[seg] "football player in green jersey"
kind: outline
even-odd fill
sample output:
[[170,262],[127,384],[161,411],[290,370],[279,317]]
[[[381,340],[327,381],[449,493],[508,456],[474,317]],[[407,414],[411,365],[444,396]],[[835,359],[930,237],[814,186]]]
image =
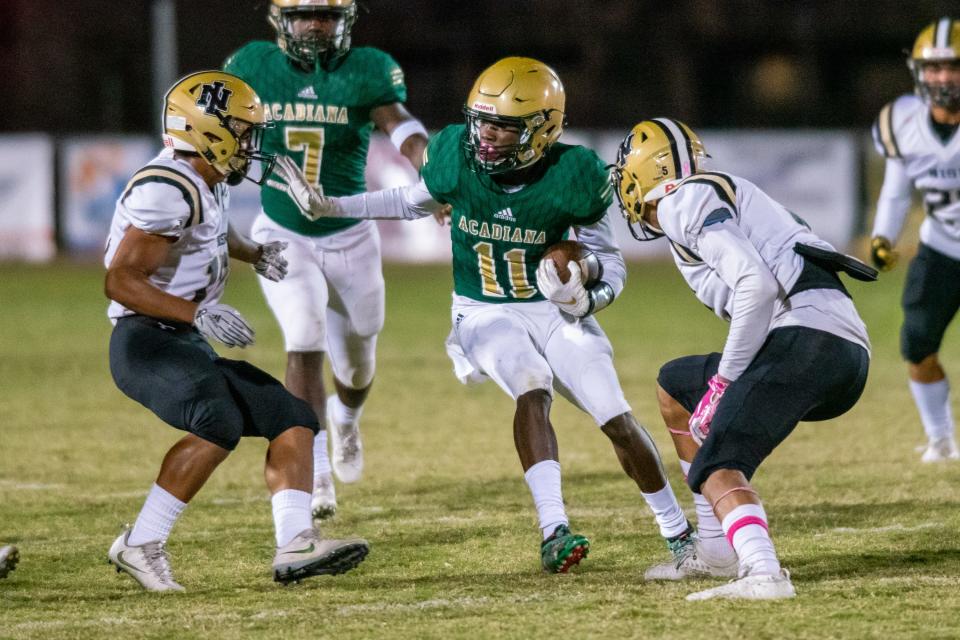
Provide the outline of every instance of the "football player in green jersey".
[[[673,545],[693,533],[666,479],[653,441],[634,417],[622,391],[613,364],[611,344],[592,315],[612,302],[623,286],[626,269],[607,214],[612,198],[606,167],[591,149],[558,143],[564,124],[565,92],[554,70],[531,58],[513,57],[496,62],[479,76],[465,104],[466,125],[450,125],[431,139],[418,185],[342,198],[329,198],[317,192],[289,158],[279,158],[277,172],[289,185],[289,194],[307,216],[410,219],[429,215],[443,205],[451,205],[454,282],[453,327],[446,344],[458,376],[464,382],[490,377],[517,402],[512,434],[537,511],[542,532],[541,561],[546,572],[564,572],[581,561],[590,548],[586,537],[571,532],[562,497],[558,445],[549,417],[554,389],[591,416],[610,439],[619,460],[653,510],[661,532]],[[553,259],[540,260],[548,247],[566,237],[571,228],[593,255],[582,268],[575,260],[569,263],[570,277],[562,283]],[[583,268],[594,277],[581,278]]]
[[[334,472],[343,483],[359,480],[364,462],[359,431],[360,414],[374,377],[376,340],[384,321],[384,285],[381,271],[380,240],[373,222],[356,220],[307,220],[281,189],[285,186],[270,180],[262,190],[262,214],[255,220],[251,236],[259,242],[286,241],[290,270],[284,282],[263,285],[264,294],[283,331],[287,356],[286,384],[292,392],[310,403],[327,429],[321,429],[314,442],[314,515],[323,519],[336,511],[336,499],[327,450],[327,432],[331,432]],[[271,0],[268,19],[276,32],[276,43],[254,41],[230,56],[224,68],[248,82],[260,94],[275,125],[264,139],[264,151],[293,156],[312,187],[325,195],[341,196],[365,192],[364,170],[370,135],[375,126],[385,133],[416,169],[420,167],[427,139],[423,125],[405,110],[406,90],[402,70],[388,54],[371,47],[351,48],[351,28],[358,12],[355,0]],[[327,399],[322,376],[323,352],[328,352],[336,392]]]

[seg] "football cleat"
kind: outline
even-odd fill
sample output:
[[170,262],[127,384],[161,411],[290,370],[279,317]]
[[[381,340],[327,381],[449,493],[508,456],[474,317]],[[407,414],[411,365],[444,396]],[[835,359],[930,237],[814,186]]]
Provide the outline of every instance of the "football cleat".
[[311,509],[313,517],[317,519],[326,519],[334,516],[337,509],[337,505],[334,482],[331,474],[328,473],[323,475],[316,481],[314,485],[311,503]]
[[[362,475],[363,465],[363,450],[358,423],[338,424],[332,419],[331,412],[327,411],[327,425],[332,447],[332,468],[338,479],[345,483],[352,483],[358,481]],[[328,398],[328,406],[332,400]]]
[[551,573],[566,573],[572,567],[578,565],[581,560],[587,557],[590,546],[589,540],[584,536],[572,533],[567,525],[561,523],[551,535],[541,543],[541,560],[544,571]]
[[672,556],[672,561],[651,566],[644,574],[644,579],[648,581],[666,580],[675,581],[693,578],[714,577],[729,578],[738,576],[738,557],[731,551],[729,558],[719,559],[710,557],[703,548],[700,540],[691,527],[688,531],[674,539],[666,541]]
[[184,588],[173,579],[168,556],[163,542],[155,541],[136,546],[128,544],[130,529],[126,529],[113,543],[108,553],[108,562],[116,567],[117,573],[126,572],[136,580],[144,589],[155,592],[178,591],[184,591]]
[[792,598],[797,595],[790,579],[790,573],[782,568],[779,574],[749,575],[729,582],[728,584],[687,595],[685,600],[692,601],[699,601],[713,599],[771,600]]
[[960,459],[960,453],[953,435],[936,439],[931,439],[925,448],[920,460],[924,463],[942,462]]
[[19,561],[19,553],[17,548],[12,545],[7,545],[0,548],[0,578],[5,578],[9,573],[15,569],[17,564]]
[[367,541],[359,538],[343,540],[323,539],[314,527],[301,532],[285,545],[277,549],[272,566],[275,581],[286,584],[317,575],[335,575],[351,570],[360,564],[369,552],[369,545]]

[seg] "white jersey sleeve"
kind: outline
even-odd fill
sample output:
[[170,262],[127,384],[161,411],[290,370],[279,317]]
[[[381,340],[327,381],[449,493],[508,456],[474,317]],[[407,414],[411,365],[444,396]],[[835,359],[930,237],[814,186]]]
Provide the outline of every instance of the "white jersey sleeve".
[[330,217],[345,217],[359,219],[416,219],[431,215],[443,207],[430,194],[422,178],[418,183],[399,187],[349,196],[329,198],[335,205],[330,212]]
[[168,182],[153,181],[135,184],[129,187],[118,205],[118,210],[133,227],[150,234],[179,237],[185,227],[189,225],[194,213],[192,203],[185,200],[179,188]]
[[898,158],[888,158],[886,161],[883,185],[878,200],[876,216],[871,237],[881,236],[896,244],[910,208],[912,184],[902,160]]
[[619,296],[624,287],[626,276],[626,269],[623,257],[615,238],[615,234],[612,226],[611,217],[608,213],[599,221],[592,225],[574,227],[577,239],[596,255],[603,268],[603,274],[602,281],[608,283],[613,290],[615,296]]
[[689,182],[663,203],[670,203],[659,218],[662,228],[671,239],[677,238],[674,249],[694,255],[713,271],[729,292],[729,297],[719,296],[725,308],[730,310],[730,327],[718,371],[719,375],[729,380],[735,380],[742,374],[761,348],[770,328],[780,288],[775,277],[757,250],[738,225],[739,214],[734,194],[720,182],[705,180],[699,183]]

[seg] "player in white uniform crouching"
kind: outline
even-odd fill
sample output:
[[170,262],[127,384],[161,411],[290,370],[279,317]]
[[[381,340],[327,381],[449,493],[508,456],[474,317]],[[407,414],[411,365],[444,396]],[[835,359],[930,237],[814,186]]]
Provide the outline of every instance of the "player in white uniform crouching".
[[866,329],[836,272],[843,271],[860,279],[875,279],[876,272],[860,262],[836,252],[812,232],[805,223],[744,178],[700,170],[705,151],[698,137],[684,123],[660,117],[637,124],[623,141],[612,177],[622,210],[640,240],[667,236],[676,264],[698,299],[731,325],[723,352],[675,359],[662,367],[658,379],[658,401],[697,504],[699,537],[675,552],[675,563],[650,569],[647,579],[678,579],[715,574],[712,568],[730,561],[732,547],[739,561],[739,578],[727,585],[688,595],[689,601],[716,598],[777,599],[796,595],[788,573],[782,569],[769,535],[766,513],[749,481],[759,465],[801,420],[827,420],[845,413],[857,402],[865,385],[869,362],[869,345]]
[[277,546],[272,567],[275,581],[287,582],[314,575],[340,573],[356,566],[368,552],[366,540],[321,540],[311,518],[312,440],[320,425],[310,406],[287,391],[280,382],[246,362],[219,357],[204,338],[215,339],[230,347],[253,344],[254,332],[235,309],[220,303],[231,257],[253,264],[257,274],[278,281],[287,274],[282,242],[259,245],[233,231],[226,215],[227,184],[238,184],[258,160],[263,180],[273,160],[260,152],[259,142],[267,120],[257,93],[236,76],[217,71],[192,73],[171,88],[164,100],[164,151],[133,176],[117,203],[105,255],[105,293],[112,301],[107,312],[114,326],[110,342],[110,370],[119,389],[173,427],[188,432],[167,453],[135,524],[116,539],[108,552],[109,561],[151,591],[183,591],[172,575],[165,543],[180,514],[218,466],[236,446],[243,435],[269,439],[264,475],[271,495]]
[[915,258],[910,263],[902,299],[904,322],[901,333],[901,352],[908,365],[909,383],[928,441],[921,458],[924,463],[959,459],[947,377],[937,357],[944,333],[960,307],[960,135],[956,134],[960,120],[960,21],[943,18],[922,30],[907,61],[915,79],[916,95],[903,95],[883,108],[872,130],[877,150],[886,157],[885,173],[872,234],[871,254],[875,265],[885,271],[891,269],[899,256],[894,249],[909,209],[912,187],[923,192],[926,216],[920,228],[920,244]]

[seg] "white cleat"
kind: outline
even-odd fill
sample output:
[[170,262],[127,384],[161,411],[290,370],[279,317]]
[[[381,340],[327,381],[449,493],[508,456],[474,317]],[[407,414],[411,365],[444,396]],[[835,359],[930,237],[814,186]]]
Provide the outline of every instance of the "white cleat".
[[337,505],[334,482],[331,474],[328,473],[321,476],[315,483],[312,496],[311,505],[312,516],[317,519],[326,519],[334,516],[337,509]]
[[953,435],[936,439],[931,439],[928,444],[924,449],[921,458],[921,462],[928,463],[942,462],[956,460],[960,459],[960,453]]
[[649,581],[657,581],[661,580],[674,581],[709,577],[730,578],[738,576],[738,560],[736,555],[732,550],[728,556],[721,558],[713,557],[705,551],[701,542],[698,538],[692,536],[686,540],[680,541],[671,550],[673,557],[672,561],[655,565],[649,568],[644,574],[644,580]]
[[108,554],[108,562],[116,567],[117,572],[125,572],[132,576],[144,589],[155,592],[176,591],[184,591],[184,588],[173,579],[168,556],[163,543],[159,541],[150,542],[137,546],[129,545],[127,541],[130,534],[130,529],[126,529],[113,543]]
[[322,539],[315,527],[301,532],[287,544],[277,549],[272,565],[275,581],[286,584],[317,575],[335,575],[351,570],[360,564],[369,552],[369,545],[366,540],[357,538],[344,540]]
[[692,601],[698,601],[714,599],[774,600],[791,598],[795,597],[796,593],[787,570],[782,569],[778,575],[750,575],[731,581],[727,584],[687,595],[685,600]]
[[7,545],[0,548],[0,578],[6,578],[10,571],[14,570],[19,561],[19,552],[15,545]]
[[328,410],[327,415],[327,427],[332,446],[332,468],[338,479],[345,483],[352,483],[358,481],[362,475],[363,465],[363,450],[358,423],[346,424],[338,424],[334,422]]

